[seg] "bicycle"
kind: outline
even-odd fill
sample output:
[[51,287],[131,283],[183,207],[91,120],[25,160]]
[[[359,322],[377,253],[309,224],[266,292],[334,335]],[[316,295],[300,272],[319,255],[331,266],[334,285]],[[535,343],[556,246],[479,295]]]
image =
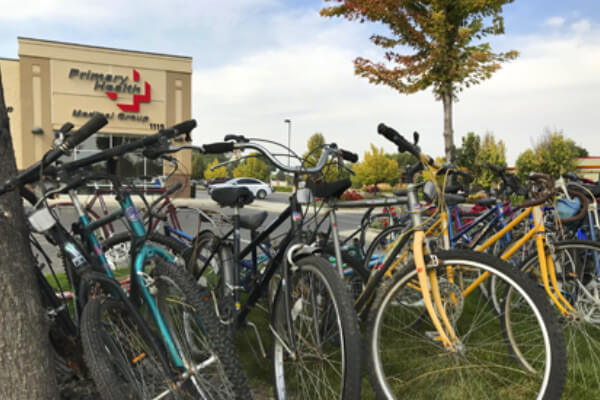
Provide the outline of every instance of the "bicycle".
[[[215,306],[223,322],[237,329],[252,325],[247,319],[251,311],[272,287],[274,276],[278,273],[280,278],[272,295],[268,300],[270,315],[269,329],[272,337],[273,376],[275,397],[279,399],[292,398],[322,398],[359,399],[361,385],[360,352],[354,350],[360,347],[360,336],[356,316],[340,275],[326,260],[314,255],[317,250],[302,243],[300,232],[304,217],[298,199],[298,184],[301,175],[309,175],[321,171],[328,157],[334,155],[349,158],[349,153],[332,146],[326,147],[316,166],[312,168],[286,166],[264,147],[241,136],[228,135],[223,143],[206,144],[201,147],[185,146],[150,149],[146,155],[158,155],[178,151],[183,148],[190,148],[211,154],[251,149],[262,154],[278,168],[293,174],[294,190],[290,197],[290,205],[262,231],[256,233],[247,246],[240,248],[240,229],[242,225],[256,230],[266,218],[265,213],[242,217],[238,211],[254,199],[246,187],[231,187],[215,189],[210,194],[217,203],[234,209],[232,220],[233,228],[225,237],[215,238],[209,242],[208,257],[200,250],[200,240],[195,240],[192,256],[188,264],[197,280],[212,276],[217,277],[211,290],[214,294]],[[241,302],[240,262],[263,244],[276,229],[289,219],[291,226],[279,243],[262,272],[257,275],[245,302]],[[210,262],[218,257],[231,262]],[[195,262],[201,256],[201,265]],[[196,238],[206,235],[201,233]]]
[[[126,397],[159,398],[184,395],[217,398],[248,398],[250,392],[231,343],[212,311],[211,305],[182,269],[171,263],[173,256],[161,248],[144,243],[148,235],[128,192],[121,189],[120,181],[111,170],[105,175],[84,169],[90,165],[111,159],[140,147],[186,134],[195,127],[195,121],[188,121],[133,143],[116,147],[81,160],[50,166],[60,157],[107,123],[103,116],[96,115],[76,133],[50,151],[37,163],[0,187],[0,194],[19,188],[25,197],[33,202],[35,211],[29,217],[32,227],[52,238],[65,256],[68,276],[77,295],[73,301],[75,322],[71,318],[65,306],[59,305],[53,290],[38,270],[44,300],[60,318],[57,327],[65,328],[65,338],[73,337],[80,329],[83,358],[103,398],[114,399]],[[129,297],[114,278],[107,260],[93,231],[109,221],[125,216],[134,234],[131,268],[131,289]],[[90,224],[74,189],[94,179],[109,179],[116,189],[120,209]],[[79,216],[78,234],[82,237],[82,245],[57,221],[46,204],[47,196],[67,191]],[[23,185],[36,182],[41,177],[58,182],[58,187],[43,193],[40,200]],[[147,307],[146,319],[139,311],[142,305]]]
[[[399,396],[410,398],[490,398],[515,397],[560,398],[565,380],[565,346],[558,320],[549,304],[526,275],[491,255],[463,250],[429,252],[425,236],[427,224],[445,210],[443,196],[437,195],[438,211],[427,220],[421,218],[422,209],[417,198],[417,189],[423,188],[424,196],[432,198],[438,190],[433,182],[408,185],[406,203],[412,218],[412,230],[398,239],[380,271],[385,271],[397,262],[396,257],[404,254],[410,236],[412,250],[405,265],[395,270],[391,277],[378,290],[367,319],[367,339],[369,354],[369,378],[378,396],[393,398]],[[436,166],[432,160],[392,129],[380,123],[378,132],[397,145],[400,152],[407,151],[419,158],[424,167]],[[483,295],[468,295],[480,289],[482,281],[493,278],[495,292],[501,296],[500,309],[496,311]],[[413,170],[406,173],[410,183]]]

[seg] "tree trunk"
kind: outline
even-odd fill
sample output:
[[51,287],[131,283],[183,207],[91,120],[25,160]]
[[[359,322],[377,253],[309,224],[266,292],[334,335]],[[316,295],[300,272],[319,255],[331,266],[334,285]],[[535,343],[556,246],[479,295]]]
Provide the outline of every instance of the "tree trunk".
[[445,91],[442,97],[444,112],[444,132],[445,154],[446,162],[454,164],[455,162],[455,150],[453,138],[452,118],[453,120],[452,111],[453,102],[452,89],[451,84]]
[[[41,303],[39,291],[33,271],[34,263],[28,239],[21,199],[16,191],[0,196],[0,315],[2,315],[2,325],[0,329],[0,399],[22,400],[39,399],[54,399],[58,397],[53,361],[50,356],[48,325]],[[16,174],[16,165],[0,74],[0,183]]]

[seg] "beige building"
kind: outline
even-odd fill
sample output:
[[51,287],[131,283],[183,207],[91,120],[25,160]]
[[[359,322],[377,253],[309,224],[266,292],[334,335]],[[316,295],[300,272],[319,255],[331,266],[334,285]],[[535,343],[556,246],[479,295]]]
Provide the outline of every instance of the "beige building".
[[[141,136],[155,133],[159,129],[191,118],[191,86],[192,58],[25,38],[18,38],[18,59],[0,59],[6,103],[9,108],[10,124],[18,169],[23,169],[40,159],[51,146],[54,139],[54,132],[66,122],[71,122],[77,128],[87,121],[93,113],[103,113],[109,122],[100,132],[78,146],[72,157],[78,159],[101,150],[137,139]],[[118,173],[125,177],[151,176],[156,177],[168,174],[168,167],[161,162],[145,159],[140,155],[131,154],[124,157],[118,162]],[[189,193],[189,175],[191,168],[191,151],[179,152],[180,167],[173,179],[188,183],[185,193]]]
[[578,157],[576,160],[577,164],[576,171],[577,174],[585,178],[590,179],[597,182],[600,178],[600,157]]

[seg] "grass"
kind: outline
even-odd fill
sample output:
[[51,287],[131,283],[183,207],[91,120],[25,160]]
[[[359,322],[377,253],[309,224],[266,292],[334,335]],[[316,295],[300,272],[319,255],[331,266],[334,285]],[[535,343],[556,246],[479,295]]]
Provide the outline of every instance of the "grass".
[[[273,380],[271,352],[272,346],[269,328],[269,315],[263,307],[255,307],[249,315],[249,320],[257,326],[267,354],[267,358],[262,357],[254,330],[248,327],[237,331],[235,341],[240,358],[257,400],[274,399],[272,382]],[[565,323],[565,335],[569,345],[582,349],[577,354],[569,353],[569,378],[575,370],[579,375],[577,383],[570,378],[563,394],[564,399],[594,398],[599,388],[595,382],[600,381],[596,375],[600,367],[600,360],[596,359],[599,341],[589,340],[591,336],[598,337],[598,326],[588,326],[589,330],[583,334],[579,330],[583,326],[573,323]],[[393,368],[401,372],[427,360],[417,348],[417,341],[411,346],[396,333],[390,332],[386,338],[387,347],[385,357],[394,361]],[[424,399],[420,387],[438,385],[445,399],[461,399],[465,397],[457,381],[452,381],[452,375],[448,375],[446,379],[434,379],[435,375],[430,378],[409,386],[403,392],[410,395],[411,399]],[[521,387],[509,385],[497,388],[498,399],[503,397],[512,399],[529,398],[524,393],[520,393]],[[375,399],[367,378],[364,375],[362,387],[361,399]],[[59,273],[57,277],[62,288],[69,291],[69,284],[65,273]],[[465,309],[476,306],[472,302],[481,298],[477,292],[470,296],[473,301],[465,303]],[[453,366],[450,356],[445,360],[438,356],[437,363],[440,368],[445,361],[447,367]],[[129,272],[127,268],[115,271],[115,275],[119,278],[127,277]],[[46,277],[53,287],[58,288],[53,276],[49,274]],[[480,391],[486,389],[485,376],[482,375]],[[363,358],[363,374],[366,375],[366,363]],[[465,318],[461,323],[468,325],[472,322]],[[490,328],[490,333],[498,330]]]

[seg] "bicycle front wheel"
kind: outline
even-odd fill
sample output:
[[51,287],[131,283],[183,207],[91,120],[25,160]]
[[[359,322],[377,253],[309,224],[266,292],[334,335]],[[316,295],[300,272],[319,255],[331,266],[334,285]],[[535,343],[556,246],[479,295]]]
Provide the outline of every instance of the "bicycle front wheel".
[[[369,376],[376,393],[387,398],[426,399],[436,398],[453,399],[533,399],[559,399],[565,382],[566,366],[565,346],[557,316],[541,293],[525,275],[510,265],[489,255],[462,250],[438,252],[438,266],[428,266],[429,271],[435,272],[444,309],[459,340],[453,351],[444,348],[423,301],[414,263],[399,271],[382,286],[372,306],[367,325],[369,360]],[[492,278],[498,292],[503,291],[501,311],[499,315],[481,293],[480,277],[484,274]]]
[[272,309],[272,321],[274,381],[276,399],[359,399],[361,386],[360,335],[357,319],[350,296],[341,278],[326,260],[315,256],[309,256],[298,260],[287,284],[289,292],[280,284]]

